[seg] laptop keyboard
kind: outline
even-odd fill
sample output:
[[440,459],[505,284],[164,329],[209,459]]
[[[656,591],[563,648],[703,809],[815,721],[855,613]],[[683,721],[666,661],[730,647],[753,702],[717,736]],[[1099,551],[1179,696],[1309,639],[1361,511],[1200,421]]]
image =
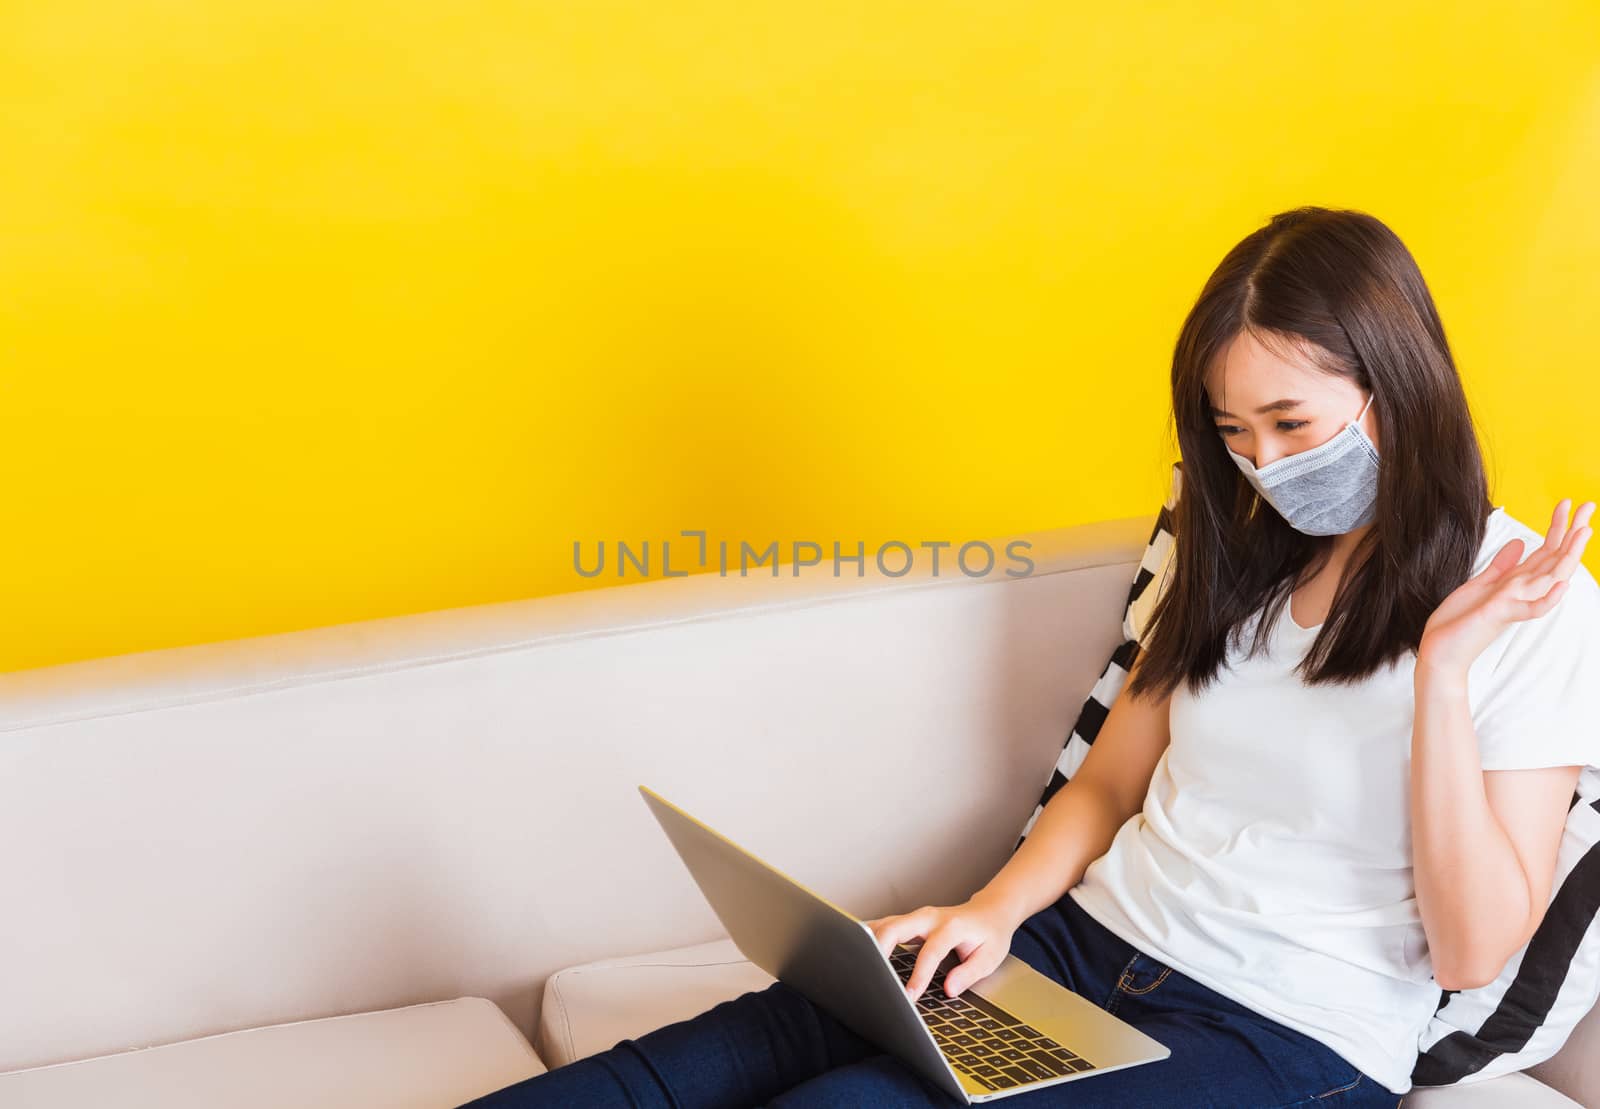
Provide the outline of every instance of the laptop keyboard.
[[[1093,1069],[1093,1064],[968,989],[953,999],[943,996],[945,972],[961,960],[951,951],[915,1003],[936,1042],[953,1067],[987,1089],[998,1090]],[[899,943],[890,961],[903,983],[909,980],[919,950]]]

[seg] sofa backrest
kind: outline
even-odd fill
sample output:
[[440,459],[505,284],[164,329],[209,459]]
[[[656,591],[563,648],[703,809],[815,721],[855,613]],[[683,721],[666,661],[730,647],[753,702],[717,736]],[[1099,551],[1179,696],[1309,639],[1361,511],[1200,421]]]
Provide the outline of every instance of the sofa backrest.
[[904,577],[831,577],[819,566],[797,578],[704,574],[0,674],[0,864],[7,903],[0,915],[0,1071],[274,1023],[472,995],[490,997],[531,1038],[545,977],[565,965],[710,940],[725,934],[635,789],[643,782],[863,918],[966,897],[1005,862],[1079,708],[1121,633],[1120,618],[1152,518],[1135,517],[997,539],[1028,541],[1031,575],[971,578],[926,556]]

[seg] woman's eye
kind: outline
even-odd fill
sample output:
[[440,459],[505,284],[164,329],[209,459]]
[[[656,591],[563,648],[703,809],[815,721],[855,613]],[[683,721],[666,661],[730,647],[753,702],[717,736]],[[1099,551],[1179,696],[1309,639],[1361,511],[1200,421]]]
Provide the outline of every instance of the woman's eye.
[[[1278,430],[1285,432],[1294,431],[1305,426],[1311,421],[1305,420],[1299,421],[1281,421],[1277,423]],[[1245,429],[1232,425],[1217,425],[1217,431],[1224,436],[1232,436]]]

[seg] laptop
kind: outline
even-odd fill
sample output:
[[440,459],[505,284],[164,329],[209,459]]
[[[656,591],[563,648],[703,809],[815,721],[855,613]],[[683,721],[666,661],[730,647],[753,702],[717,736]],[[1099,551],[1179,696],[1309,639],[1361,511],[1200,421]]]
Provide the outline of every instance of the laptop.
[[892,957],[885,957],[869,925],[777,870],[642,784],[640,792],[739,950],[764,971],[791,987],[936,1086],[969,1105],[1168,1058],[1170,1049],[1008,953],[999,967],[952,998],[944,997],[943,975],[962,960],[956,951],[949,952],[915,1003],[904,992],[920,945],[898,944]]

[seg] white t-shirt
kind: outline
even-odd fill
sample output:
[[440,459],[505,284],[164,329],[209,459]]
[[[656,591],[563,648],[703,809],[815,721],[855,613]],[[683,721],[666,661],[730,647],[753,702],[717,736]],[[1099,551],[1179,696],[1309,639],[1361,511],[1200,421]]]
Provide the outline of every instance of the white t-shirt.
[[[1089,914],[1130,944],[1235,1001],[1324,1043],[1398,1095],[1408,1090],[1421,1034],[1440,999],[1414,894],[1408,796],[1415,656],[1410,653],[1356,686],[1306,686],[1292,671],[1318,631],[1298,626],[1285,603],[1267,651],[1249,660],[1235,647],[1215,683],[1196,696],[1180,684],[1170,701],[1170,744],[1155,768],[1142,812],[1131,817],[1070,893]],[[1541,618],[1511,624],[1468,670],[1468,699],[1484,769],[1600,764],[1600,729],[1590,715],[1588,696],[1600,686],[1600,585],[1581,564],[1555,607]],[[1541,545],[1544,537],[1496,507],[1472,572],[1480,572],[1511,537],[1524,538],[1524,559]]]

